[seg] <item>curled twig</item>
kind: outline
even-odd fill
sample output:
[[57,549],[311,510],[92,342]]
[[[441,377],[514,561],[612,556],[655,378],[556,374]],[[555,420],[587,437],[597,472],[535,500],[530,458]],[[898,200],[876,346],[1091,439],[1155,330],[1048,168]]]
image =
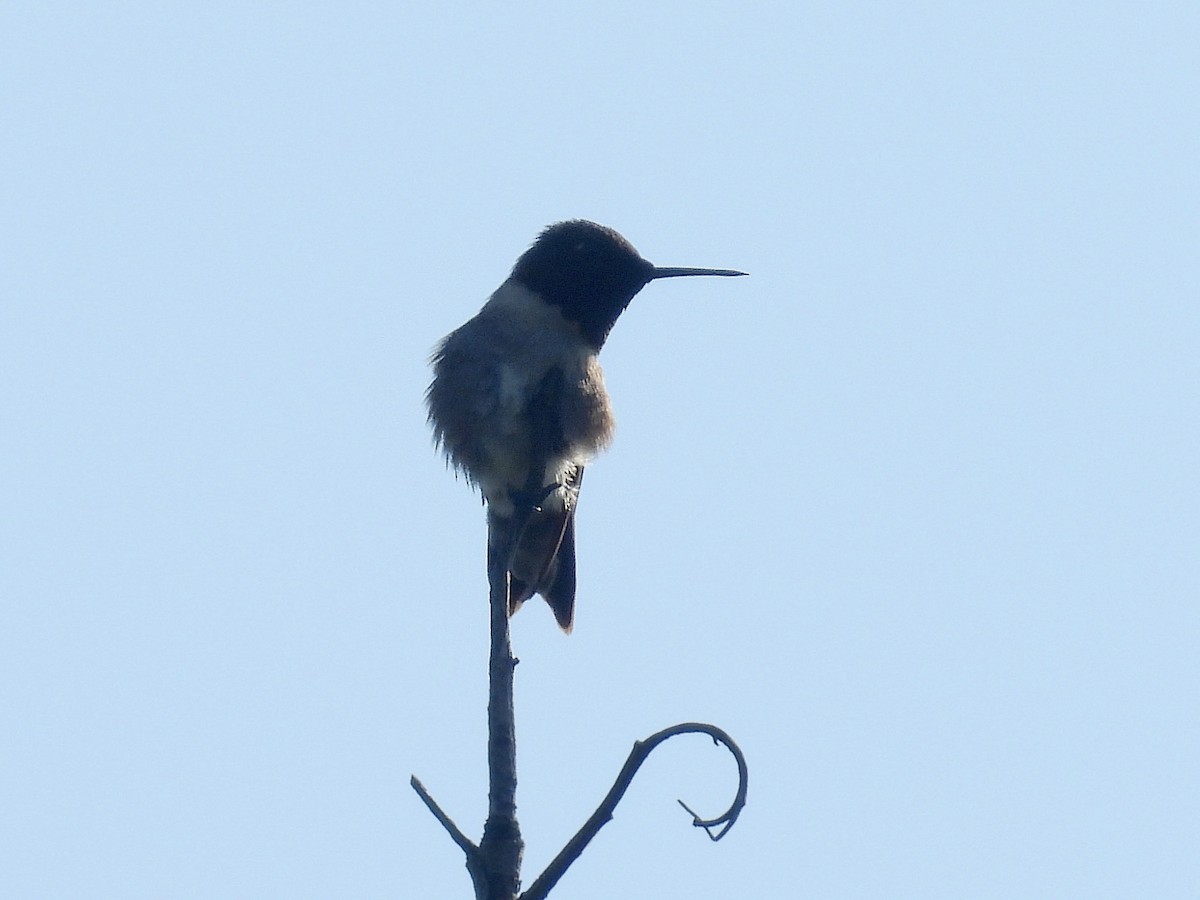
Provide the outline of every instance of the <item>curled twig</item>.
[[[745,805],[748,785],[748,768],[742,751],[727,733],[717,727],[701,723],[688,723],[659,733],[665,739],[673,734],[700,731],[708,734],[713,738],[714,744],[724,744],[734,757],[738,767],[739,788],[733,802],[727,811],[712,819],[703,819],[681,800],[677,800],[680,806],[693,817],[693,826],[703,828],[712,841],[718,841],[731,829]],[[712,829],[722,826],[714,833]]]
[[[636,742],[610,790],[594,812],[529,888],[521,894],[520,900],[543,900],[569,867],[578,857],[603,826],[611,819],[616,808],[640,767],[652,751],[664,741],[678,734],[701,733],[709,735],[715,743],[724,744],[734,757],[738,767],[739,785],[734,801],[726,812],[713,819],[703,820],[681,801],[680,805],[693,816],[693,826],[704,828],[712,840],[719,840],[732,826],[745,806],[748,786],[748,770],[742,751],[729,735],[721,729],[705,723],[683,723],[662,730],[641,741]],[[714,836],[712,828],[724,825]]]

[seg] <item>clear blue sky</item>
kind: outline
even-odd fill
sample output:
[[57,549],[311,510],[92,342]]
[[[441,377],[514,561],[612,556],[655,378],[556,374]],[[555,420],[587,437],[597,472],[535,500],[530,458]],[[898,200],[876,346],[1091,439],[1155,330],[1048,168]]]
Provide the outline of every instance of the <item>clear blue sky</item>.
[[703,738],[679,739],[650,761],[612,822],[553,894],[559,900],[623,897],[1006,898],[1200,897],[1200,253],[1200,13],[1194,3],[206,4],[8,4],[0,19],[0,896],[18,898],[469,897],[461,856],[406,785],[415,772],[467,832],[478,837],[485,809],[483,511],[432,452],[421,407],[430,347],[480,306],[543,225],[575,216],[614,225],[656,264],[740,267],[752,278],[651,284],[620,321],[603,357],[620,424],[614,448],[590,468],[579,514],[580,590],[576,634],[563,638],[539,601],[514,619],[525,875],[531,880],[600,799],[633,741],[675,721],[710,720],[739,739],[751,763],[750,806],[724,842],[710,845],[673,801],[716,813],[734,789],[731,762]]

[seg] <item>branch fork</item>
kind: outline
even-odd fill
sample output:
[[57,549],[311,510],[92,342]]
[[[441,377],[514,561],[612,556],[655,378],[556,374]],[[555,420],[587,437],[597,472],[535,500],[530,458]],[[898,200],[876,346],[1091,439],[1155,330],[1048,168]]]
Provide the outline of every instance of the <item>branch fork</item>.
[[636,741],[610,790],[586,822],[528,888],[520,893],[520,869],[524,846],[516,816],[516,758],[513,677],[517,660],[512,656],[508,613],[509,557],[529,516],[515,518],[510,535],[489,536],[488,559],[490,630],[488,724],[489,810],[480,844],[471,841],[437,803],[415,775],[409,784],[466,857],[466,865],[474,886],[476,900],[543,900],[612,815],[642,764],[659,744],[679,734],[702,733],[729,750],[738,766],[738,790],[728,810],[713,819],[703,819],[681,800],[677,801],[692,818],[693,827],[703,828],[713,842],[724,836],[735,823],[746,803],[749,772],[741,749],[724,730],[705,723],[682,723],[662,730],[641,741]]

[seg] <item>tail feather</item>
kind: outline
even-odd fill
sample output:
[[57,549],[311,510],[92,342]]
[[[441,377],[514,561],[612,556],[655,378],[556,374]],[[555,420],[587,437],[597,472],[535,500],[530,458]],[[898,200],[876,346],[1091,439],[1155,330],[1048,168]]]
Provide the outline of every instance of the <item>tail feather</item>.
[[554,567],[553,579],[540,592],[550,607],[560,627],[565,633],[570,634],[573,628],[576,582],[575,537],[574,515],[572,511],[568,516]]

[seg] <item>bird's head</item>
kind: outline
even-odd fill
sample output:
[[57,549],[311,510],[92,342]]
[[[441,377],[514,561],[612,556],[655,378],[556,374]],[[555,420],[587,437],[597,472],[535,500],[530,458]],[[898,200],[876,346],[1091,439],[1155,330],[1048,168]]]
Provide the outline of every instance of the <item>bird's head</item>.
[[598,349],[602,346],[615,322],[637,293],[652,279],[690,275],[741,275],[745,273],[728,270],[656,267],[640,255],[628,240],[613,229],[585,220],[572,220],[554,224],[545,229],[514,266],[512,278],[560,309],[566,318],[577,323],[586,339]]

